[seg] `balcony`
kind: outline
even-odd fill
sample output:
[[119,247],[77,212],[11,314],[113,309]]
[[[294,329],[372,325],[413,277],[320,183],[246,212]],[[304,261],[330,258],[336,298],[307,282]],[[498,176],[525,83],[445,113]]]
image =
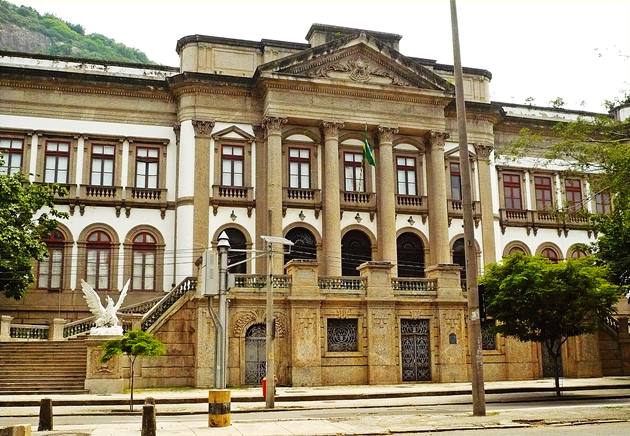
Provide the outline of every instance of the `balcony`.
[[583,210],[572,212],[553,210],[536,211],[528,210],[516,210],[500,209],[500,225],[503,234],[507,227],[526,227],[528,236],[532,230],[535,236],[539,228],[548,228],[557,229],[559,235],[564,232],[566,236],[569,229],[586,230],[590,232],[592,228],[590,214]]
[[289,207],[315,209],[315,214],[317,218],[321,209],[321,190],[317,189],[309,189],[284,187],[283,190],[283,214],[286,213],[286,209]]
[[213,214],[216,216],[219,206],[238,207],[246,207],[248,211],[248,215],[250,217],[254,206],[253,187],[223,186],[225,185],[212,185],[212,197],[209,201],[213,208]]
[[[452,218],[463,218],[463,203],[461,200],[447,199],[447,205],[449,224],[450,225]],[[481,206],[480,201],[472,201],[473,217],[474,221],[477,228],[481,218]]]
[[80,194],[79,196],[82,200],[104,202],[111,202],[120,201],[122,198],[122,188],[118,186],[83,185],[80,185]]
[[418,214],[422,215],[425,220],[428,212],[427,196],[410,195],[406,195],[396,194],[396,212],[404,214]]
[[395,277],[391,279],[392,281],[392,287],[395,295],[401,296],[437,297],[437,280],[422,278],[403,278]]
[[341,193],[340,203],[342,211],[363,211],[370,212],[372,218],[376,211],[376,197],[374,193],[365,192],[343,191]]
[[149,204],[158,204],[166,202],[166,189],[138,188],[132,187],[126,189],[126,202],[135,202]]

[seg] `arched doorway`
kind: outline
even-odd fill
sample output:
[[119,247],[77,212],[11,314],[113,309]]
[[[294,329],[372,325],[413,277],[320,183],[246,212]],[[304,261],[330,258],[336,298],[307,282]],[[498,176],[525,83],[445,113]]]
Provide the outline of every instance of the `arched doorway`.
[[[235,228],[227,228],[225,231],[228,237],[230,245],[230,249],[246,249],[246,239],[244,234],[239,230]],[[228,270],[232,273],[247,273],[247,263],[243,263],[229,269],[229,265],[242,261],[246,259],[246,252],[233,252],[228,252]]]
[[312,232],[303,227],[295,227],[287,232],[286,238],[293,242],[295,245],[291,247],[290,253],[284,255],[284,263],[286,263],[293,259],[301,259],[316,260],[317,256],[317,246],[316,239]]
[[466,267],[465,246],[463,238],[459,238],[453,243],[452,252],[452,263],[462,267],[461,277],[465,279],[466,275]]
[[362,263],[372,260],[372,251],[371,242],[368,236],[363,232],[359,230],[349,230],[343,237],[341,242],[342,260],[342,275],[347,276],[358,276],[360,272],[355,269]]
[[405,232],[398,236],[397,241],[397,259],[398,277],[424,277],[424,246],[422,241],[416,234],[409,232]]
[[266,328],[265,324],[259,323],[251,326],[247,329],[245,337],[245,384],[252,385],[259,385],[266,372]]

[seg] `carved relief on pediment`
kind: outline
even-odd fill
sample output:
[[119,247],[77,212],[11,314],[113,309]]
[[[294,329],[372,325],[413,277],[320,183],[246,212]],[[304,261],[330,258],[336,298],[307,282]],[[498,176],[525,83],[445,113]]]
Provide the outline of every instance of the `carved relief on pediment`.
[[[384,83],[399,86],[412,86],[410,82],[366,58],[360,55],[356,55],[349,58],[342,59],[336,62],[327,63],[304,73],[308,76],[318,78],[329,78],[338,77],[335,73],[345,73],[347,78],[355,82],[371,82]],[[388,80],[382,80],[383,78]]]

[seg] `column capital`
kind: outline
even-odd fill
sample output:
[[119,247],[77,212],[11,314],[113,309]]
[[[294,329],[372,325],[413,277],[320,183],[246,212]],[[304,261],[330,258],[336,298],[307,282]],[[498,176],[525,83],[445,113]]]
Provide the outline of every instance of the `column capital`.
[[214,120],[192,120],[192,125],[194,129],[195,136],[200,137],[209,137],[215,124]]
[[395,135],[399,132],[399,129],[395,127],[385,126],[380,126],[380,124],[377,128],[379,139],[379,144],[386,143],[392,143]]
[[430,144],[431,148],[438,147],[443,148],[446,140],[451,136],[446,132],[432,130],[427,132],[426,137]]
[[321,125],[325,138],[338,137],[338,130],[344,128],[344,123],[339,121],[321,121]]
[[181,124],[177,123],[172,126],[174,133],[175,133],[176,145],[179,146],[180,142]]
[[493,147],[491,144],[477,143],[473,143],[473,146],[475,150],[476,154],[478,160],[489,160],[491,152],[493,151]]
[[287,118],[279,117],[264,117],[263,122],[262,122],[267,132],[267,135],[274,134],[281,134],[282,129],[282,125],[287,124],[288,120]]
[[264,125],[260,124],[261,125],[253,125],[252,127],[256,142],[265,140],[264,139],[266,130]]

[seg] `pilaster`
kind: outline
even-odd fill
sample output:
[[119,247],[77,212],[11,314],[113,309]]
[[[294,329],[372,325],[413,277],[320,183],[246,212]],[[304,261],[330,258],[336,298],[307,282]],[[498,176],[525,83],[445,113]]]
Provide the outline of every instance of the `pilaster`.
[[199,257],[208,246],[209,212],[209,199],[210,195],[209,176],[210,171],[209,166],[210,140],[212,130],[214,126],[214,121],[204,120],[191,120],[195,135],[194,184],[193,209],[193,242],[194,258]]
[[429,236],[433,264],[447,264],[451,262],[449,249],[448,230],[448,217],[446,183],[446,175],[444,169],[444,147],[445,141],[449,136],[446,132],[430,131],[427,135],[429,157],[428,176],[428,180]]
[[378,218],[377,225],[378,243],[380,260],[395,263],[397,259],[396,246],[395,203],[395,190],[393,152],[393,143],[394,135],[398,133],[398,128],[379,126],[378,128],[379,140],[377,173],[378,171],[377,184]]
[[63,330],[66,320],[59,318],[53,318],[49,325],[49,334],[48,341],[61,341],[65,340],[63,336]]
[[482,244],[483,260],[485,266],[496,261],[496,256],[493,207],[490,166],[490,156],[493,149],[492,145],[476,143],[474,146],[476,152],[478,172],[479,187],[481,210]]
[[0,342],[6,342],[10,341],[10,326],[13,319],[14,318],[8,315],[0,315]]
[[[257,158],[254,163],[256,170],[255,182],[256,220],[256,231],[254,245],[257,250],[264,250],[265,248],[261,236],[268,234],[268,225],[267,221],[268,217],[265,212],[267,209],[267,162],[266,158],[267,154],[265,136],[266,128],[262,125],[254,125],[253,130],[255,137],[255,151]],[[256,272],[260,274],[266,273],[267,260],[265,255],[255,260]]]
[[325,121],[321,123],[324,136],[324,168],[328,176],[323,178],[323,238],[324,258],[326,275],[331,276],[341,276],[341,238],[340,207],[339,159],[338,146],[338,133],[339,129],[343,128],[344,124],[340,122],[329,121]]
[[[266,129],[267,138],[266,163],[268,169],[276,168],[277,170],[271,170],[267,171],[266,195],[266,203],[267,209],[261,212],[268,214],[268,224],[267,228],[269,236],[283,236],[282,219],[282,172],[280,169],[282,166],[282,126],[287,123],[287,118],[273,117],[265,117],[263,124]],[[281,274],[283,270],[283,247],[279,244],[274,244],[272,260],[272,274]]]

